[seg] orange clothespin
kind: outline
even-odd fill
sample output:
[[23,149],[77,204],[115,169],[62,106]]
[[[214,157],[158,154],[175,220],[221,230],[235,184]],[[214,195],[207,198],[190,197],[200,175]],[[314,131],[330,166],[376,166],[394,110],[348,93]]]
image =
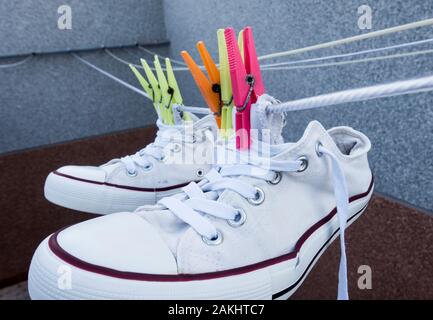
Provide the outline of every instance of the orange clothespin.
[[215,116],[219,128],[221,128],[221,98],[220,75],[218,68],[205,46],[204,42],[200,41],[197,43],[197,47],[209,77],[206,76],[187,51],[182,51],[181,54],[190,71],[201,93],[207,104]]

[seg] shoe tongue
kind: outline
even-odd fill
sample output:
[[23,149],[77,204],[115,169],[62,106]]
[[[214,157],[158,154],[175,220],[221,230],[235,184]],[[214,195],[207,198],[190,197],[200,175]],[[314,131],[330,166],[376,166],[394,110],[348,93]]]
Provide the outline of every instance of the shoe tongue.
[[282,136],[282,131],[285,125],[285,118],[283,113],[278,113],[272,114],[266,112],[266,108],[271,105],[277,103],[277,100],[267,94],[263,94],[251,108],[251,129],[256,130],[252,134],[256,136],[259,141],[263,141],[268,143],[272,145],[275,144],[281,144],[285,141]]

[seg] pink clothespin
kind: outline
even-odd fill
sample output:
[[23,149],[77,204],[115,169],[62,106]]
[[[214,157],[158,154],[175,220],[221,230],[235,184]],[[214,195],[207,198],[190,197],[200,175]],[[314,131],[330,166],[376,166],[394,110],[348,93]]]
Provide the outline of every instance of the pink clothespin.
[[242,32],[243,42],[243,51],[244,59],[242,59],[235,33],[234,28],[226,28],[224,32],[226,41],[232,86],[234,104],[236,108],[236,116],[235,120],[236,126],[236,145],[238,149],[249,149],[250,143],[250,130],[251,126],[250,119],[250,115],[251,105],[257,101],[258,97],[264,93],[265,91],[261,75],[260,68],[255,49],[252,28],[247,26]]

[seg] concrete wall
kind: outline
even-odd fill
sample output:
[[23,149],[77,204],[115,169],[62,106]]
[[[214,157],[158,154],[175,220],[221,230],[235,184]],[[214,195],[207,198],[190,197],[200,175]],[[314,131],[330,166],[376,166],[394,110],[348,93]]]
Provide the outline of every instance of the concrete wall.
[[[136,80],[127,66],[113,59],[102,50],[81,51],[95,48],[133,46],[137,44],[147,44],[150,49],[160,53],[167,53],[167,40],[163,14],[162,2],[155,0],[125,0],[121,1],[109,0],[89,0],[85,1],[73,0],[41,0],[11,1],[1,0],[0,6],[0,154],[55,143],[122,130],[144,126],[154,123],[155,115],[152,107],[141,97],[86,66],[70,55],[68,51],[80,51],[80,55],[102,68],[127,81],[136,85]],[[57,26],[58,13],[57,8],[65,3],[72,8],[72,30],[59,30]],[[138,63],[140,57],[150,56],[136,47],[127,47],[121,50],[113,49],[113,52]],[[1,65],[12,63],[22,60],[25,56],[20,56],[34,52],[39,53],[21,66],[3,69]]]
[[[207,0],[201,1],[187,0],[182,2],[164,1],[164,8],[167,31],[171,44],[170,49],[173,56],[178,57],[180,50],[186,49],[198,59],[195,42],[204,39],[209,50],[217,55],[216,28],[232,26],[238,29],[250,24],[254,29],[256,47],[259,55],[307,46],[368,32],[357,27],[357,8],[363,4],[369,4],[373,10],[373,27],[372,31],[433,17],[433,2],[418,0],[342,1],[338,0],[318,1],[311,0],[297,1],[227,1]],[[339,125],[349,125],[366,133],[372,141],[371,162],[376,178],[376,190],[423,208],[433,211],[433,149],[431,143],[433,135],[433,93],[424,93],[407,96],[383,99],[324,108],[320,110],[289,113],[285,135],[288,140],[298,140],[309,120],[318,119],[327,127]],[[283,101],[346,89],[420,76],[431,73],[433,69],[432,55],[422,56],[334,67],[284,71],[263,71],[267,92]],[[289,59],[298,59],[386,46],[433,37],[433,26],[414,30],[313,53],[295,56]],[[202,100],[189,75],[183,74],[178,77],[184,91],[188,93],[188,103],[203,104]],[[430,46],[421,46],[424,50]]]
[[[163,22],[162,2],[158,0],[124,0],[120,1],[112,0],[25,0],[15,1],[1,0],[0,5],[0,37],[1,41],[0,56],[11,56],[36,52],[54,52],[67,50],[88,49],[126,45],[145,44],[155,44],[166,40],[166,34]],[[57,23],[60,16],[57,9],[62,5],[67,5],[71,6],[72,30],[59,30]]]
[[[0,153],[14,151],[96,135],[154,124],[156,117],[153,107],[145,98],[126,89],[121,85],[95,71],[68,54],[52,54],[35,57],[24,65],[14,68],[0,70]],[[138,86],[137,82],[129,67],[118,62],[99,49],[98,51],[79,53],[84,58],[120,78],[134,85]],[[133,61],[139,62],[139,56],[143,56],[142,50],[136,49],[112,50]],[[166,46],[151,48],[156,51],[166,53]]]

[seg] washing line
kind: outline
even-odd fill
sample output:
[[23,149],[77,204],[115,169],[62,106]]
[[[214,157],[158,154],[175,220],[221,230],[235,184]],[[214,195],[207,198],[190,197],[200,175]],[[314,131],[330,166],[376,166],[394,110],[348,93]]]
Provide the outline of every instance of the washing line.
[[[324,43],[286,51],[267,54],[258,57],[259,61],[264,60],[288,56],[337,46],[347,44],[354,42],[373,38],[413,29],[421,27],[433,25],[433,18],[410,23],[384,29],[363,34],[345,38]],[[296,62],[287,62],[284,64],[297,64],[305,62],[309,62],[339,58],[382,51],[394,49],[426,43],[433,41],[433,39],[428,39],[422,40],[388,47],[384,47],[375,49],[365,50],[347,54],[328,56],[318,58],[299,60]],[[270,65],[263,64],[261,69],[265,69],[268,67],[273,67],[279,64],[268,64]],[[153,52],[143,47],[139,46],[142,50],[146,50],[149,54]],[[180,68],[174,71],[182,71],[187,70],[187,68]],[[183,62],[169,58],[173,61],[176,61],[185,66]]]
[[[427,50],[422,50],[389,55],[385,55],[367,58],[343,61],[332,62],[320,64],[309,64],[297,66],[289,66],[290,63],[265,65],[261,66],[261,71],[284,70],[293,70],[302,69],[319,68],[343,65],[353,64],[376,61],[400,58],[428,54],[433,52],[432,48]],[[326,60],[340,56],[354,56],[362,53],[368,52],[368,53],[390,49],[391,47],[383,47],[385,48],[380,48],[338,55],[315,58],[316,62],[322,60]],[[125,60],[116,55],[106,48],[105,52],[114,59],[119,62],[126,65],[132,65],[143,70],[143,67],[141,66]],[[189,71],[189,68],[175,67],[172,71]],[[433,39],[428,39],[425,41],[417,41],[416,44],[431,42],[433,42]],[[392,47],[401,47],[409,45],[409,43],[397,45]],[[295,62],[302,62],[304,60],[292,61]],[[151,70],[155,70],[152,66]],[[205,68],[202,65],[201,68]],[[162,70],[165,70],[164,66]]]
[[71,53],[71,55],[86,65],[97,71],[111,79],[119,83],[129,89],[145,97],[150,100],[152,100],[150,96],[145,92],[126,82],[106,71],[98,67],[87,60],[81,57],[75,53]]
[[[372,32],[329,42],[297,49],[263,55],[258,57],[259,60],[263,60],[268,59],[292,55],[336,46],[362,40],[390,34],[415,28],[432,25],[433,23],[433,18],[398,26]],[[376,52],[426,43],[432,40],[428,39],[424,40],[387,47],[361,51],[345,54],[308,59],[289,62],[285,62],[274,64],[262,65],[262,70],[290,70],[287,68],[277,69],[273,67],[284,66],[294,64],[299,64],[305,62],[311,62],[351,56]],[[104,51],[117,61],[127,65],[131,64],[138,68],[142,68],[142,66],[131,63],[117,56],[107,49]],[[25,63],[31,59],[33,55],[29,55],[21,61],[5,65],[0,65],[0,68],[8,68],[18,66]],[[186,71],[189,69],[185,67],[175,67],[172,71]],[[154,54],[156,53],[139,45],[140,49],[150,54]],[[305,65],[298,68],[299,69],[303,69],[317,67],[319,66]],[[186,65],[183,62],[172,58],[171,61],[182,65]],[[339,65],[348,63],[342,62],[332,64],[324,64],[323,66]],[[360,60],[356,62],[373,61],[372,59]],[[379,58],[383,60],[387,58]],[[414,55],[411,52],[409,55]],[[400,57],[399,55],[394,57]]]
[[433,25],[433,18],[411,23],[397,26],[354,36],[319,44],[296,49],[279,52],[263,55],[258,57],[259,60],[263,60],[276,58],[299,54],[307,52],[314,51],[321,49],[329,48],[362,40],[364,40],[408,30],[421,27]]
[[[117,61],[123,64],[127,65],[131,65],[135,67],[140,69],[144,69],[142,66],[137,64],[133,63],[121,58],[108,49],[104,49],[104,52]],[[173,71],[188,71],[190,70],[186,67],[172,67]],[[163,65],[161,69],[166,70],[165,65]],[[150,69],[155,71],[156,70],[154,67],[150,67]],[[149,63],[146,59],[146,61],[149,65]]]
[[267,64],[263,64],[262,67],[276,67],[283,66],[292,65],[310,62],[315,62],[343,58],[351,57],[365,54],[365,55],[378,52],[398,49],[408,47],[431,43],[433,42],[433,38],[416,41],[399,44],[390,46],[376,48],[347,53],[326,56],[306,59],[275,63]]
[[390,55],[380,56],[367,58],[350,60],[344,61],[332,62],[319,64],[315,64],[296,66],[291,66],[269,67],[261,70],[267,71],[278,70],[293,70],[302,69],[319,68],[345,65],[361,63],[377,61],[407,57],[414,56],[429,54],[433,53],[433,49],[424,50],[411,52],[402,53]]
[[22,65],[29,61],[33,58],[33,55],[29,55],[27,56],[21,60],[16,62],[5,64],[0,64],[0,69],[4,69],[8,68],[15,67]]
[[271,113],[279,113],[304,110],[312,109],[345,103],[365,101],[379,98],[383,98],[409,94],[431,91],[433,90],[433,76],[420,77],[422,78],[406,80],[360,88],[347,90],[300,99],[272,105],[266,108],[266,112]]
[[165,56],[159,54],[140,45],[139,44],[138,48],[143,51],[153,56],[155,56],[155,55],[162,59],[169,58],[172,63],[175,64],[181,65],[183,66],[187,66],[187,64],[179,60],[178,60]]

